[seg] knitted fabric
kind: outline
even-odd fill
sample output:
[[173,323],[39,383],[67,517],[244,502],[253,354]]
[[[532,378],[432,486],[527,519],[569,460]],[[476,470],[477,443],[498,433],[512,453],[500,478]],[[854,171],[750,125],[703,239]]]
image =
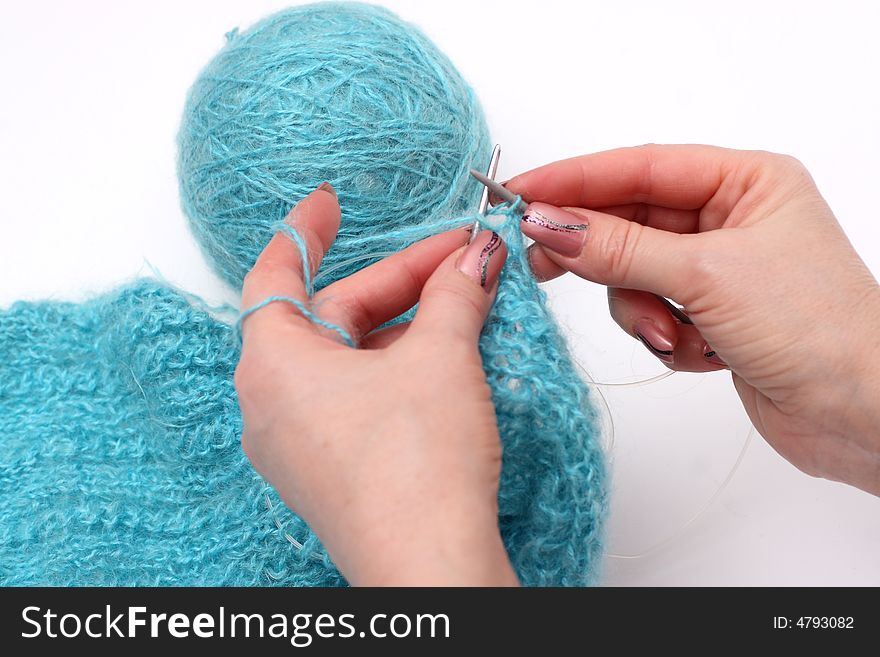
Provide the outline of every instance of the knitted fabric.
[[[0,501],[0,580],[3,584],[230,585],[336,585],[344,583],[315,537],[299,518],[284,509],[274,493],[250,467],[240,447],[241,420],[232,380],[239,349],[232,328],[191,304],[185,295],[147,279],[85,303],[17,303],[0,315]],[[575,585],[593,582],[601,554],[601,530],[606,500],[604,467],[593,408],[528,268],[515,222],[508,217],[504,224],[491,223],[507,240],[511,252],[480,344],[504,446],[499,504],[501,533],[522,583],[536,585]]]
[[240,447],[241,422],[232,377],[238,354],[231,328],[192,306],[184,296],[153,281],[141,281],[85,303],[17,303],[0,316],[0,526],[0,583],[7,585],[253,585],[262,584],[331,585],[343,582],[328,561],[318,560],[313,538],[302,551],[293,548],[276,528],[266,507],[266,486],[250,466]]
[[[240,351],[234,330],[184,294],[154,281],[140,281],[85,303],[16,303],[0,318],[0,584],[340,585],[344,583],[318,540],[251,468],[240,447],[241,418],[231,377]],[[344,212],[339,236],[314,284],[319,288],[367,264],[374,253],[398,250],[418,239],[475,220],[461,213],[476,206],[477,189],[466,183],[466,169],[488,157],[488,139],[479,110],[464,82],[454,98],[472,109],[453,112],[473,133],[466,139],[456,130],[434,130],[433,155],[410,151],[385,123],[375,139],[330,137],[323,149],[350,149],[361,173],[329,163],[313,140],[306,149],[315,166],[304,176],[290,171],[299,136],[253,123],[253,150],[273,155],[262,161],[242,147],[240,132],[267,107],[240,88],[229,96],[229,79],[255,81],[256,69],[245,77],[203,73],[191,96],[181,138],[181,189],[194,231],[220,274],[235,285],[270,237],[279,218],[323,177],[337,183]],[[510,251],[495,303],[479,341],[504,447],[498,516],[503,540],[524,585],[578,585],[596,581],[606,503],[606,480],[594,406],[527,265],[516,214],[505,205],[484,220],[504,237]],[[437,89],[458,89],[457,74],[431,44],[385,12],[351,5],[317,5],[267,20],[272,39],[236,37],[249,54],[270,52],[289,31],[291,15],[300,27],[312,25],[312,11],[329,20],[331,34],[370,40],[363,22],[393,26],[405,51],[416,38],[426,79],[440,70],[445,81]],[[193,142],[188,120],[207,121],[206,106],[228,114],[214,117],[220,126],[241,125],[234,133],[210,126]],[[370,158],[364,153],[388,142],[401,150],[400,157]],[[431,97],[408,97],[404,107],[430,106]],[[284,115],[286,92],[271,102]],[[227,86],[225,95],[206,82],[212,78]],[[380,35],[382,47],[393,50],[393,38]],[[431,127],[431,111],[415,118]],[[330,134],[339,126],[328,119],[323,129]],[[321,309],[306,308],[319,321]],[[254,82],[254,88],[281,88]]]

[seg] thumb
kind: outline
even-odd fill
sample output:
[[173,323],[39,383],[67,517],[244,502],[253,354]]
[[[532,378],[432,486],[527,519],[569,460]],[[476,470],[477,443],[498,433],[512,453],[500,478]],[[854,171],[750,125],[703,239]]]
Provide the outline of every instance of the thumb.
[[494,300],[498,279],[507,255],[507,248],[501,237],[493,231],[484,230],[477,234],[471,243],[455,251],[440,264],[425,284],[420,297],[418,310],[407,333],[408,337],[429,336],[435,340],[451,340],[476,343],[486,317]]
[[670,298],[681,298],[693,282],[694,240],[699,239],[700,235],[676,233],[657,229],[612,215],[579,208],[563,209],[544,203],[532,203],[528,207],[521,221],[522,232],[540,244],[544,252],[555,264],[581,277],[607,286],[634,289],[657,293]]

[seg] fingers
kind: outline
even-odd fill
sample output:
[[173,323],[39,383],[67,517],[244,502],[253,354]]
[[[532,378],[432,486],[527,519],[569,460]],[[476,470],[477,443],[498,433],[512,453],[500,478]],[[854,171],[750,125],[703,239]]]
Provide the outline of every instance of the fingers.
[[[648,227],[614,216],[595,211],[576,208],[563,209],[542,203],[531,203],[521,221],[522,232],[542,245],[543,254],[557,266],[587,279],[604,285],[656,292],[664,296],[683,300],[693,285],[696,255],[702,235],[682,235]],[[547,270],[546,264],[537,261]]]
[[611,316],[622,329],[642,343],[655,356],[669,368],[678,371],[702,372],[718,370],[726,367],[722,360],[714,353],[696,327],[678,322],[661,302],[652,294],[629,289],[609,288],[608,295]]
[[[303,278],[303,265],[299,247],[290,236],[280,232],[274,236],[258,258],[254,266],[245,278],[242,294],[242,312],[271,296],[284,296],[304,302],[308,300]],[[301,237],[309,258],[310,272],[314,272],[335,238],[340,222],[340,207],[331,186],[321,187],[308,195],[293,208],[285,221]],[[243,337],[250,331],[273,325],[280,320],[311,328],[311,323],[289,304],[273,303],[250,316],[242,323]]]
[[[692,233],[699,232],[700,212],[696,210],[679,210],[650,205],[642,203],[634,203],[623,205],[596,209],[596,211],[615,216],[656,229],[679,233]],[[539,282],[545,282],[553,279],[563,274],[566,270],[558,265],[547,256],[540,244],[534,244],[529,247],[527,254],[530,266],[535,277]]]
[[593,208],[597,211],[616,216],[654,228],[677,233],[695,233],[700,231],[701,211],[697,210],[674,209],[642,203],[632,203],[623,205],[613,206],[602,208]]
[[498,234],[485,229],[477,235],[472,243],[458,250],[445,259],[427,281],[420,297],[419,306],[410,328],[402,340],[423,339],[435,344],[439,342],[475,345],[494,298],[500,273],[507,256],[507,247]]
[[538,282],[546,282],[552,280],[568,271],[555,263],[546,253],[540,244],[534,243],[527,248],[527,258],[531,269],[535,277]]
[[406,311],[417,303],[425,283],[444,259],[467,242],[470,233],[460,228],[427,238],[348,277],[332,284],[317,294],[314,299],[314,304],[323,319],[345,328],[356,342],[379,326]]
[[539,201],[559,206],[602,207],[641,203],[669,208],[693,210],[703,207],[719,190],[723,182],[747,156],[747,152],[700,145],[647,145],[637,147],[617,149],[555,162],[517,176],[506,183],[506,187],[529,201]]

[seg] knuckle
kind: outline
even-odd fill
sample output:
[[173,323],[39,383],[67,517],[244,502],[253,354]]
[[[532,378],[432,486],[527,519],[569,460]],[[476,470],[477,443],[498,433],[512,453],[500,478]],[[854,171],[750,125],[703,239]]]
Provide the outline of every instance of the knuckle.
[[724,271],[727,267],[723,250],[716,249],[711,247],[707,240],[702,240],[701,248],[691,250],[691,256],[685,264],[687,269],[686,274],[693,281],[705,281],[712,282],[721,279],[724,275]]
[[271,260],[266,259],[257,263],[245,276],[243,282],[244,289],[259,292],[264,292],[271,286],[273,281],[281,274],[281,267]]
[[731,289],[731,281],[742,277],[744,273],[753,269],[753,263],[761,249],[760,244],[754,244],[748,235],[726,231],[711,231],[705,234],[681,236],[684,240],[694,242],[693,247],[685,249],[689,256],[678,263],[684,279],[688,281],[687,289],[681,300],[684,304],[693,303],[693,299]]
[[249,461],[258,472],[262,472],[261,457],[261,453],[259,441],[255,439],[253,433],[246,429],[242,432],[241,439],[241,447],[243,452]]
[[786,175],[794,177],[809,177],[808,171],[805,165],[798,159],[792,155],[765,151],[752,151],[752,158],[759,169],[776,176],[782,175]]
[[431,281],[425,287],[425,292],[431,296],[445,298],[456,305],[476,314],[482,315],[485,309],[485,294],[477,283],[466,281],[463,276],[459,276],[460,280],[450,280],[452,277],[445,277],[441,280]]
[[244,358],[242,358],[236,368],[233,375],[233,381],[235,389],[240,395],[247,390],[252,378],[247,362]]
[[357,294],[352,294],[343,296],[317,296],[316,306],[320,307],[320,316],[325,320],[344,327],[356,343],[369,333],[372,328],[377,322],[374,313],[369,305]]
[[287,273],[288,268],[272,259],[266,259],[248,273],[252,282],[261,285],[273,281]]
[[717,282],[723,279],[722,267],[719,264],[718,260],[709,253],[701,250],[694,254],[687,264],[687,269],[685,274],[693,283],[689,292],[691,294],[698,289],[701,291],[705,288],[708,289],[717,289],[716,281]]
[[604,263],[609,280],[619,283],[623,283],[628,280],[632,266],[633,260],[638,250],[643,228],[640,224],[628,221],[616,222],[605,238],[599,242],[599,254],[600,262]]
[[256,265],[248,271],[245,275],[243,279],[243,288],[249,288],[253,287],[258,279],[259,275],[259,267]]
[[655,143],[646,143],[638,147],[642,160],[641,173],[637,188],[636,201],[641,202],[650,198],[654,187],[654,179],[657,162],[661,155],[661,146]]
[[251,433],[246,430],[243,430],[240,439],[242,448],[245,454],[249,460],[253,462],[254,450],[253,440],[251,437]]
[[791,173],[801,175],[805,174],[807,170],[804,164],[800,160],[793,156],[786,154],[775,154],[774,157],[775,162],[779,168]]
[[485,296],[482,290],[476,289],[476,284],[460,285],[445,280],[436,282],[432,287],[430,291],[432,295],[444,297],[457,305],[475,314],[482,315],[485,307],[484,300],[479,298],[478,294]]
[[[323,258],[324,252],[321,239],[317,232],[309,225],[297,222],[296,229],[306,246],[306,255],[309,262],[310,271],[315,271]],[[297,248],[297,256],[300,256],[299,250]]]
[[240,400],[259,399],[264,391],[273,384],[275,377],[273,360],[268,360],[258,353],[256,354],[252,351],[246,350],[241,357],[233,375],[233,383]]

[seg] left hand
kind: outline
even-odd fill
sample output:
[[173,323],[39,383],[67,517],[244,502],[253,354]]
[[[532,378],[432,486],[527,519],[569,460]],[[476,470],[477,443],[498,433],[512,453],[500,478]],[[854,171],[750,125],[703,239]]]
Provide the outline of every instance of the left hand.
[[[304,288],[299,250],[285,234],[273,237],[244,282],[242,306],[245,310],[269,296],[282,295],[303,301],[324,320],[344,328],[361,347],[355,350],[340,343],[338,334],[312,324],[290,304],[274,302],[247,317],[243,324],[243,349],[235,380],[244,421],[243,447],[254,466],[278,491],[288,507],[301,516],[318,535],[347,581],[357,585],[500,585],[517,583],[498,530],[497,509],[501,448],[494,409],[476,343],[493,298],[506,252],[503,242],[487,244],[493,233],[481,233],[470,247],[465,246],[469,232],[459,229],[428,238],[320,291],[310,302]],[[313,273],[332,243],[340,223],[340,209],[332,188],[322,186],[294,208],[287,220],[307,243]],[[419,302],[413,322],[375,330]]]

